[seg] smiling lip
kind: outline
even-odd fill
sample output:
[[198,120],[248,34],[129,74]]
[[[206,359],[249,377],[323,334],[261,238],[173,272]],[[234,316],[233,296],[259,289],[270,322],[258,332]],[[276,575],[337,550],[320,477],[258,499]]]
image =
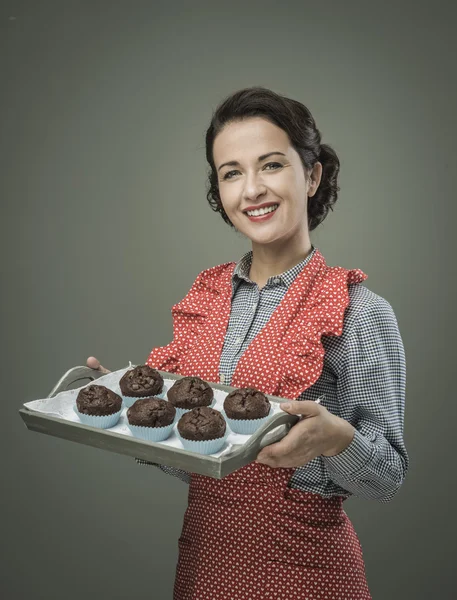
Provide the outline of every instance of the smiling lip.
[[276,202],[270,202],[259,205],[251,206],[250,206],[243,210],[244,213],[247,213],[247,211],[251,211],[256,210],[263,208],[264,208],[279,204]]
[[248,215],[250,214],[245,213],[249,220],[253,222],[262,222],[267,220],[271,218],[277,212],[278,208],[279,208],[278,203],[269,203],[257,207],[255,208],[246,209],[249,210],[253,210],[274,205],[277,205],[278,207],[274,210],[264,215],[254,216]]

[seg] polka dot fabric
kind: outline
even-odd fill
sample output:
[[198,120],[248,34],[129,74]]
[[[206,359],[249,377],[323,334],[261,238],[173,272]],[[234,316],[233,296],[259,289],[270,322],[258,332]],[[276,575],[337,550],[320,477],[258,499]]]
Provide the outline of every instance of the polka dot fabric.
[[[275,469],[253,462],[219,481],[192,473],[189,490],[189,502],[179,543],[179,557],[175,585],[174,600],[245,600],[270,598],[276,600],[367,600],[371,598],[366,583],[362,553],[358,539],[343,509],[341,496],[325,499],[320,496],[287,487],[295,469]],[[324,350],[321,341],[321,335],[341,335],[345,310],[349,302],[348,284],[359,283],[367,277],[362,271],[327,267],[318,250],[296,278],[268,322],[240,358],[231,382],[234,387],[256,387],[265,393],[295,399],[319,378],[323,365]],[[152,367],[185,375],[197,375],[210,382],[219,382],[218,368],[231,308],[231,278],[236,263],[227,263],[202,272],[184,299],[173,307],[174,340],[169,345],[152,350],[147,362]]]
[[371,598],[366,582],[361,548],[352,526],[342,507],[342,498],[336,497],[328,501],[317,495],[287,488],[287,483],[294,469],[272,469],[264,465],[253,463],[220,480],[199,476],[193,477],[189,491],[189,502],[179,543],[179,556],[174,593],[174,600],[367,600]]
[[[250,385],[272,395],[293,399],[317,381],[322,371],[324,350],[321,340],[322,335],[342,335],[344,311],[349,303],[348,284],[361,283],[367,276],[360,270],[348,270],[338,267],[328,267],[322,255],[317,249],[313,257],[296,278],[266,325],[244,353],[239,361],[231,382],[232,386]],[[184,375],[197,375],[210,382],[219,382],[219,362],[230,315],[232,290],[231,279],[236,263],[227,263],[202,272],[197,278],[186,297],[172,308],[174,339],[168,346],[154,348],[146,363],[155,368]]]

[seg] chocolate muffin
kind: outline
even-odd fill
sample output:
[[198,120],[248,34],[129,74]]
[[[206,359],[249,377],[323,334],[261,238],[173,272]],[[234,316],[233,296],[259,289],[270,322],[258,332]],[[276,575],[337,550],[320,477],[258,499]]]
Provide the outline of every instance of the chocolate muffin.
[[104,416],[114,414],[121,410],[122,402],[122,398],[116,393],[102,385],[92,385],[82,388],[79,392],[76,401],[76,405],[79,412],[86,415],[97,416]]
[[163,378],[159,372],[147,365],[140,365],[128,371],[122,376],[119,382],[119,386],[122,394],[129,397],[151,397],[162,392],[164,383]]
[[172,387],[168,390],[167,397],[169,402],[173,404],[176,408],[187,409],[192,409],[201,406],[208,406],[212,403],[214,396],[213,390],[208,383],[198,377],[195,376],[191,377],[184,377],[175,381]]
[[168,402],[158,398],[144,398],[136,401],[127,411],[127,417],[129,424],[142,427],[165,427],[173,423],[176,413],[175,407]]
[[178,422],[177,428],[180,435],[185,439],[195,441],[209,440],[221,438],[225,435],[226,429],[226,424],[225,420],[220,412],[209,407],[196,407],[183,415]]
[[225,413],[229,419],[240,420],[250,420],[264,418],[269,414],[271,406],[269,401],[265,394],[253,388],[239,388],[229,393],[224,400],[224,409]]

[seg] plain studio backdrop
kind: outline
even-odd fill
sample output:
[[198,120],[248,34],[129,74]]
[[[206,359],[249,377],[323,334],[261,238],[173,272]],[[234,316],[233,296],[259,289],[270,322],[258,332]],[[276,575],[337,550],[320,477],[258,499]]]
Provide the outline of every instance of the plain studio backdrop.
[[368,274],[367,287],[387,299],[395,310],[405,345],[408,373],[405,436],[411,459],[410,473],[398,495],[388,504],[352,498],[344,505],[361,539],[373,600],[454,599],[456,539],[455,512],[455,282],[456,46],[453,2],[341,2],[269,1],[30,1],[1,3],[1,125],[2,408],[1,453],[2,548],[0,596],[6,600],[171,599],[180,530],[187,499],[187,485],[153,468],[138,467],[132,459],[26,430],[17,411],[23,402],[45,396],[64,372],[94,354],[111,370],[145,361],[151,348],[171,341],[171,306],[182,298],[201,269],[237,259],[250,248],[248,243],[207,206],[204,137],[213,109],[229,92],[259,84],[303,102],[312,112],[327,144],[333,145],[341,160],[340,195],[335,210],[311,237],[331,265],[362,269]]

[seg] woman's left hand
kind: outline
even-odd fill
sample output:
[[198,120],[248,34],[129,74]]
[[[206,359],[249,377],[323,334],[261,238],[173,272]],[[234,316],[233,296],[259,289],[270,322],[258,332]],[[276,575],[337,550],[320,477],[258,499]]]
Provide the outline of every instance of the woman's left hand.
[[324,407],[312,401],[291,401],[280,405],[285,412],[300,416],[300,420],[291,428],[289,432],[280,442],[266,446],[258,455],[256,461],[272,467],[290,468],[303,466],[316,457],[321,455],[326,456],[333,456],[340,453],[349,446],[353,438],[355,431],[354,427],[347,421],[331,413]]

